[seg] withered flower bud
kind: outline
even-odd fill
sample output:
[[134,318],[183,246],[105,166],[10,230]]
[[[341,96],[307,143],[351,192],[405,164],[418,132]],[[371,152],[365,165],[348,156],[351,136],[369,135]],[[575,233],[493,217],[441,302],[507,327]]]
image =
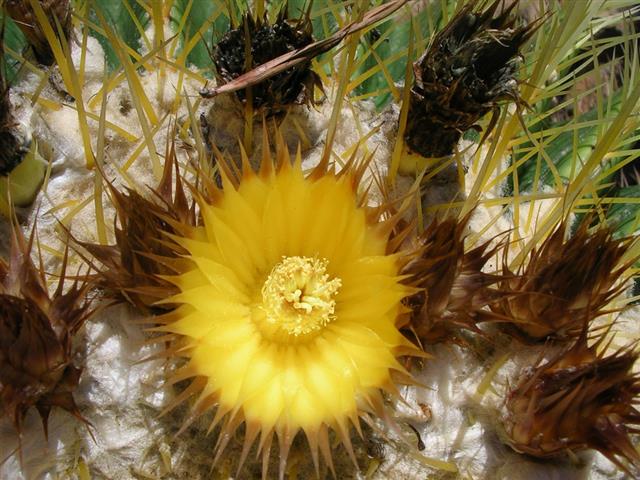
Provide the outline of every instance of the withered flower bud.
[[632,374],[632,368],[638,357],[638,352],[629,348],[621,349],[612,354],[598,353],[605,336],[601,336],[596,344],[588,347],[586,329],[573,346],[564,350],[549,361],[525,370],[516,387],[509,393],[506,404],[507,414],[503,420],[508,442],[516,451],[540,458],[558,457],[588,449],[596,449],[624,471],[629,473],[628,461],[637,470],[640,466],[640,456],[629,436],[640,432],[640,413],[636,407],[640,390],[640,380],[637,374]]
[[[307,46],[313,43],[312,26],[308,15],[294,21],[288,17],[286,3],[274,23],[270,24],[266,16],[254,19],[251,14],[245,14],[239,27],[228,32],[216,46],[212,57],[216,70],[217,78],[220,83],[227,83],[258,66],[282,55]],[[263,110],[267,115],[276,114],[292,104],[303,104],[313,101],[313,90],[315,85],[322,85],[319,77],[311,68],[310,58],[251,87],[252,104],[254,108]],[[237,98],[244,103],[247,99],[247,88],[236,92]]]
[[532,250],[527,261],[515,275],[504,265],[504,278],[499,287],[504,293],[500,301],[491,304],[492,311],[509,320],[502,324],[508,332],[525,343],[535,343],[550,339],[564,341],[575,338],[581,333],[585,319],[589,321],[606,312],[605,307],[624,289],[624,283],[619,280],[634,261],[621,262],[632,242],[633,238],[613,239],[610,229],[602,228],[590,234],[587,222],[583,222],[573,236],[565,240],[566,223],[562,223],[542,244],[539,249]]
[[73,392],[78,384],[81,368],[74,364],[73,337],[93,311],[87,296],[88,283],[76,279],[70,288],[65,289],[67,256],[65,252],[59,281],[53,295],[49,295],[42,265],[38,269],[30,259],[35,233],[26,242],[18,226],[14,225],[10,258],[8,264],[0,259],[0,411],[3,417],[10,418],[16,429],[21,431],[23,421],[29,409],[34,406],[40,414],[46,435],[48,415],[53,407],[63,408],[78,418],[83,420],[73,398]]
[[499,103],[506,100],[519,101],[518,85],[515,77],[520,65],[519,50],[537,29],[536,25],[516,27],[516,21],[512,11],[517,2],[494,16],[502,0],[497,0],[484,11],[473,9],[477,2],[468,2],[441,32],[437,34],[426,51],[414,65],[415,80],[411,92],[405,141],[412,150],[426,157],[440,157],[452,154],[462,134],[474,126],[487,112],[499,109]]
[[[108,182],[108,187],[116,212],[115,245],[92,244],[87,242],[77,242],[85,249],[102,265],[93,267],[98,271],[96,284],[107,291],[107,295],[118,301],[124,301],[144,310],[150,308],[156,302],[167,298],[177,292],[174,285],[161,276],[166,275],[174,275],[180,261],[181,247],[170,240],[169,235],[178,233],[177,228],[187,228],[196,224],[195,204],[187,199],[175,154],[175,146],[171,142],[167,152],[163,176],[157,188],[152,191],[152,197],[149,199],[132,189],[126,189],[123,193]],[[175,183],[173,177],[174,169],[176,174]]]
[[481,270],[502,244],[490,248],[489,243],[485,243],[465,253],[464,241],[469,215],[461,220],[452,217],[441,220],[435,219],[420,237],[421,255],[414,259],[403,269],[402,274],[409,276],[407,280],[409,284],[422,290],[407,299],[407,304],[412,310],[411,324],[421,342],[434,343],[454,335],[457,330],[462,329],[478,332],[477,323],[488,320],[492,313],[483,308],[493,300],[495,293],[490,286],[500,281],[501,276],[485,273]]
[[[55,60],[53,52],[41,26],[37,19],[29,0],[5,0],[4,5],[8,13],[20,28],[32,47],[37,61],[43,65],[51,66]],[[72,11],[69,0],[40,0],[39,3],[47,17],[49,23],[56,35],[60,35],[58,28],[59,24],[66,42],[69,42],[72,27],[71,16]]]

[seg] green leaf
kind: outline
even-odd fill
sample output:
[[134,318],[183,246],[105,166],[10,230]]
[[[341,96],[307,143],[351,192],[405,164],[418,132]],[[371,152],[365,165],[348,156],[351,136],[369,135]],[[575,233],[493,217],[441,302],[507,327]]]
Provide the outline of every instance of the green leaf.
[[[384,65],[394,83],[404,81],[406,61],[415,61],[415,58],[407,59],[408,43],[412,26],[412,18],[414,27],[420,32],[420,36],[424,39],[428,39],[430,35],[429,25],[435,23],[427,17],[434,14],[433,10],[423,9],[410,18],[400,12],[367,33],[363,37],[356,56],[356,63],[358,58],[367,58],[355,72],[355,77],[364,74],[372,69],[379,69],[376,73],[369,77],[359,84],[355,91],[356,95],[361,95],[387,89],[389,88],[389,81],[380,67],[380,62],[385,62]],[[374,97],[375,106],[380,109],[387,105],[392,99],[391,93],[387,92]],[[393,56],[399,52],[405,53],[388,64],[385,60]],[[422,44],[416,54],[421,54],[426,45]],[[369,53],[370,48],[374,50],[375,54]]]
[[179,34],[182,48],[195,37],[199,37],[197,44],[189,53],[187,57],[187,63],[202,69],[210,69],[213,64],[210,54],[215,45],[230,28],[230,21],[226,9],[221,8],[221,2],[198,0],[175,0],[171,12],[171,23],[174,30]]
[[[7,17],[6,20],[4,37],[5,45],[15,51],[19,53],[28,45],[28,43],[21,30],[11,18]],[[3,18],[1,21],[5,21]],[[2,18],[0,15],[0,19]]]
[[[142,45],[142,33],[136,22],[145,30],[150,22],[149,16],[145,10],[137,1],[125,0],[118,1],[106,0],[92,0],[90,7],[90,12],[89,17],[92,22],[98,24],[96,13],[98,9],[106,19],[123,42],[134,50],[139,52]],[[120,61],[113,47],[106,37],[93,30],[92,34],[100,43],[104,50],[108,68],[112,70],[120,67]]]
[[[589,111],[568,122],[559,123],[554,125],[546,121],[538,122],[534,127],[528,130],[533,134],[540,134],[536,141],[541,144],[545,143],[545,139],[552,135],[558,135],[543,147],[546,157],[551,160],[562,180],[567,182],[572,171],[577,172],[588,159],[600,139],[602,128],[602,120],[612,119],[620,110],[622,95],[622,91],[618,91],[603,103],[602,108],[595,107]],[[518,167],[519,191],[530,191],[539,186],[533,184],[535,179],[536,171],[539,167],[539,181],[541,185],[554,185],[554,176],[551,168],[540,153],[536,153]],[[514,150],[513,160],[517,162],[525,157],[531,150],[536,148],[531,141],[527,141]],[[508,191],[513,192],[513,180],[510,175]],[[551,131],[559,128],[563,130],[558,134]],[[604,110],[604,118],[599,117]]]
[[[619,238],[637,235],[640,231],[640,203],[633,202],[627,203],[615,203],[610,205],[606,214],[606,222],[609,227],[613,229],[613,238]],[[632,186],[618,189],[615,193],[615,198],[622,199],[640,199],[640,184]],[[632,295],[640,295],[640,275],[634,281],[634,287]],[[640,261],[636,261],[635,267],[640,269]]]
[[[356,58],[366,56],[366,60],[355,72],[356,76],[363,74],[377,67],[394,53],[400,51],[407,52],[407,44],[411,22],[407,21],[397,24],[391,20],[383,23],[363,36]],[[356,95],[361,95],[389,88],[387,78],[382,71],[378,71],[374,75],[364,80],[355,90]],[[394,82],[400,81],[404,76],[404,65],[406,65],[407,58],[405,53],[401,58],[390,64],[384,64]],[[391,99],[391,94],[387,92],[374,98],[377,108],[386,105]],[[369,48],[374,50],[375,54],[368,53]],[[381,41],[377,40],[385,37]]]
[[[22,53],[28,45],[28,43],[22,32],[12,19],[8,17],[4,18],[0,11],[0,22],[4,22],[5,27],[4,36],[5,46],[18,53]],[[4,74],[9,84],[12,84],[15,79],[15,75],[20,67],[20,63],[5,53],[4,62]]]
[[[640,203],[615,203],[610,206],[606,216],[607,222],[614,230],[614,236],[618,238],[635,234],[640,228]],[[622,188],[616,193],[616,197],[621,198],[636,198],[640,199],[640,185],[635,185],[630,187]]]
[[[316,0],[312,3],[310,12],[313,30],[313,34],[316,39],[323,39],[327,37],[332,33],[338,29],[338,22],[334,14],[334,10],[340,11],[344,11],[344,7],[340,5],[341,1],[320,0]],[[287,1],[288,9],[289,18],[300,18],[307,13],[309,6],[309,0],[291,0]]]

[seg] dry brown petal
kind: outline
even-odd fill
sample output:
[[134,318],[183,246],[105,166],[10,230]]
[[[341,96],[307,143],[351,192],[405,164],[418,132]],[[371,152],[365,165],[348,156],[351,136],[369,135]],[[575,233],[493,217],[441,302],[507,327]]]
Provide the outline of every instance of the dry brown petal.
[[[238,27],[228,32],[216,46],[212,58],[215,64],[218,81],[223,84],[232,81],[251,70],[254,66],[263,64],[279,56],[310,45],[313,41],[311,20],[308,14],[297,20],[290,19],[287,14],[287,7],[285,3],[274,23],[270,24],[265,14],[263,18],[255,18],[249,13],[244,15]],[[250,92],[253,108],[263,110],[267,115],[279,112],[288,105],[313,102],[313,91],[315,86],[321,86],[320,78],[311,68],[311,58],[269,78],[253,86]],[[235,92],[239,101],[246,102],[249,90],[243,89]],[[250,49],[250,58],[246,55]]]
[[[435,36],[428,49],[414,65],[415,80],[411,90],[407,128],[405,132],[405,141],[411,149],[426,157],[440,157],[452,154],[462,134],[474,126],[486,114],[499,108],[500,103],[508,100],[520,102],[516,74],[519,68],[519,51],[538,28],[539,21],[528,26],[515,27],[515,17],[512,13],[517,1],[505,9],[502,0],[497,0],[486,9],[475,8],[479,2],[467,2],[449,24]],[[499,6],[503,11],[496,15]]]
[[625,288],[621,278],[634,261],[622,261],[632,242],[632,238],[614,239],[610,230],[603,228],[590,233],[586,220],[569,239],[565,240],[566,223],[562,223],[542,244],[539,249],[532,250],[526,263],[515,273],[504,267],[504,279],[499,286],[504,295],[500,301],[491,304],[492,311],[505,318],[504,329],[522,341],[532,343],[551,339],[564,341],[574,339],[581,334],[584,323],[606,312],[606,306]]
[[596,449],[629,474],[628,462],[636,468],[640,468],[640,457],[629,436],[639,431],[640,413],[635,407],[640,389],[640,378],[631,372],[639,353],[631,348],[621,349],[611,354],[597,353],[605,336],[589,348],[587,344],[586,329],[572,347],[564,350],[549,361],[524,371],[518,384],[508,395],[504,425],[508,442],[516,451],[540,458],[556,457],[587,449]]
[[261,83],[283,72],[306,62],[319,55],[328,51],[339,44],[343,39],[384,19],[406,4],[408,0],[391,0],[391,1],[372,9],[365,13],[360,21],[349,23],[329,37],[314,42],[302,48],[292,50],[262,64],[250,70],[225,84],[212,89],[203,89],[200,94],[207,99],[225,93],[235,92]]
[[[44,65],[52,65],[55,60],[53,52],[47,39],[37,19],[29,0],[5,0],[4,5],[8,13],[20,28],[30,44],[33,48],[37,61]],[[58,33],[58,26],[59,24],[67,42],[69,43],[72,25],[71,20],[71,6],[69,0],[40,0],[39,3],[47,17],[48,21],[54,32]]]
[[57,287],[53,295],[49,295],[42,265],[36,267],[30,257],[36,233],[34,229],[29,240],[25,240],[17,225],[13,224],[11,252],[9,262],[0,261],[0,411],[2,415],[11,419],[19,432],[27,411],[32,407],[36,407],[41,416],[46,434],[48,416],[52,407],[61,407],[77,417],[82,418],[71,394],[78,384],[81,369],[74,365],[72,341],[74,335],[92,313],[93,309],[87,296],[89,285],[84,281],[76,279],[70,288],[65,288],[67,257],[65,253]]
[[114,186],[108,182],[109,191],[116,210],[115,245],[92,244],[87,242],[77,242],[101,265],[94,268],[98,271],[95,282],[106,291],[108,295],[118,301],[125,301],[143,310],[152,308],[157,301],[166,299],[177,292],[174,285],[162,277],[166,275],[171,275],[175,273],[182,261],[179,257],[183,250],[170,239],[169,235],[178,233],[182,235],[186,234],[185,230],[196,225],[195,201],[189,202],[186,195],[183,181],[180,175],[174,147],[172,142],[168,147],[163,176],[157,188],[151,191],[150,200],[132,189],[121,192]]
[[412,311],[411,325],[422,342],[433,343],[455,335],[458,330],[463,329],[478,332],[477,323],[489,320],[492,315],[484,308],[495,299],[496,292],[489,287],[501,281],[501,276],[489,274],[482,271],[487,262],[503,244],[491,247],[489,241],[465,253],[464,239],[470,215],[461,220],[451,217],[443,220],[435,219],[420,237],[420,255],[404,267],[402,274],[408,276],[407,283],[422,290],[408,298],[407,303]]

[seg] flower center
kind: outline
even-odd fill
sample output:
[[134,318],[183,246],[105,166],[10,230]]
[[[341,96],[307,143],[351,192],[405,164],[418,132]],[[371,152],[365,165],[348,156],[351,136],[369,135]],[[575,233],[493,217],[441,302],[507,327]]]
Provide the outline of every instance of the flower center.
[[335,318],[335,296],[342,284],[339,278],[330,279],[326,271],[328,261],[323,259],[295,256],[285,257],[271,271],[262,288],[262,309],[265,315],[266,325],[275,337],[282,339],[305,336],[315,333],[324,327]]

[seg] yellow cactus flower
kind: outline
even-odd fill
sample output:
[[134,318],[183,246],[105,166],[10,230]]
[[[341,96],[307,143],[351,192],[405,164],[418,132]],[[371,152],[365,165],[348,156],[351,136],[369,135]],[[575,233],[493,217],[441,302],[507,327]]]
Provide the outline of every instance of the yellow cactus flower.
[[178,307],[162,317],[164,324],[155,330],[166,332],[175,342],[170,350],[188,358],[187,364],[177,372],[174,381],[193,377],[193,384],[170,406],[169,410],[191,395],[200,394],[192,409],[192,420],[211,408],[218,408],[213,423],[222,425],[215,458],[219,457],[236,428],[245,423],[244,449],[238,469],[258,435],[265,470],[274,433],[278,437],[281,478],[284,474],[287,452],[298,431],[306,435],[317,472],[320,453],[332,470],[328,431],[334,430],[355,462],[349,438],[351,424],[359,430],[359,418],[371,412],[383,415],[383,391],[395,392],[395,381],[410,382],[411,378],[397,357],[422,353],[399,332],[407,315],[401,301],[416,290],[403,283],[399,271],[407,256],[394,252],[388,239],[396,219],[364,205],[365,198],[358,193],[364,167],[353,162],[339,173],[321,165],[305,176],[299,156],[292,165],[285,146],[279,145],[276,163],[268,156],[257,174],[245,162],[240,172],[227,171],[213,201],[200,200],[202,223],[187,236],[174,238],[188,253],[192,268],[172,278],[181,292],[166,301]]

